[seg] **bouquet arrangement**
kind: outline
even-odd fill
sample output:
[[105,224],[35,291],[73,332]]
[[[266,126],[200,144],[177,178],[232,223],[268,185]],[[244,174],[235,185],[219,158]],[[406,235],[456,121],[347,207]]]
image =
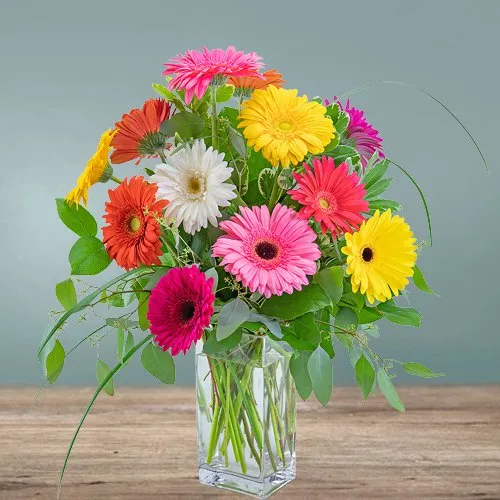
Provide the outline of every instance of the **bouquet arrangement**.
[[[147,100],[141,108],[132,109],[100,137],[98,147],[67,197],[56,201],[60,219],[78,238],[68,254],[72,276],[56,285],[56,295],[63,307],[39,347],[39,358],[49,383],[56,381],[70,352],[87,340],[93,347],[115,330],[117,361],[113,368],[97,355],[97,389],[83,416],[74,438],[101,390],[113,396],[115,376],[136,353],[147,371],[167,385],[175,382],[175,357],[196,346],[196,365],[200,479],[205,482],[265,497],[295,477],[295,392],[304,400],[312,394],[325,406],[331,397],[335,357],[343,350],[350,359],[357,383],[365,400],[379,388],[394,409],[405,410],[392,381],[398,369],[423,378],[441,376],[420,363],[384,359],[372,349],[384,320],[418,328],[422,316],[404,300],[397,302],[410,281],[423,292],[432,293],[415,261],[422,246],[401,214],[401,204],[383,197],[392,180],[386,175],[391,165],[406,174],[421,194],[430,228],[430,220],[423,193],[408,172],[385,157],[379,133],[349,100],[312,98],[286,88],[281,74],[275,70],[263,71],[260,56],[229,49],[190,50],[165,64],[166,85],[152,85],[161,98]],[[93,314],[98,306],[121,310],[66,352],[60,333],[71,316]],[[112,183],[104,209],[102,237],[98,236],[98,223],[85,207],[89,193],[99,183]],[[125,271],[102,286],[86,284],[79,276],[99,274],[113,262]],[[135,162],[132,175],[122,179],[122,163]]]

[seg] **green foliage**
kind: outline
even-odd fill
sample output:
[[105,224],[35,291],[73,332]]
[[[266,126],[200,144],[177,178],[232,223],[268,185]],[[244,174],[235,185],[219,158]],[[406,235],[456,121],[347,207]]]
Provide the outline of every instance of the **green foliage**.
[[246,158],[247,152],[246,148],[246,144],[241,134],[236,130],[229,125],[228,130],[229,139],[231,144],[237,152],[242,158]]
[[311,353],[306,351],[296,351],[290,360],[290,371],[294,379],[297,392],[303,401],[304,400],[308,399],[312,391],[312,382],[309,374],[308,363]]
[[238,114],[239,114],[237,109],[230,107],[224,107],[219,114],[220,119],[221,118],[226,118],[230,124],[233,129],[238,130]]
[[293,186],[295,181],[293,176],[293,172],[292,169],[288,168],[283,168],[285,169],[282,169],[278,176],[278,184],[281,189],[287,191],[285,190],[290,190]]
[[355,364],[355,371],[356,381],[362,392],[363,396],[366,401],[370,393],[374,383],[375,377],[375,372],[371,364],[367,358],[362,354]]
[[404,405],[400,399],[398,394],[391,380],[385,370],[380,367],[377,371],[377,382],[380,389],[386,398],[389,404],[395,409],[401,412],[405,411]]
[[277,172],[277,170],[273,168],[264,168],[260,173],[258,179],[258,187],[260,193],[264,199],[269,200],[273,187],[275,183],[275,179]]
[[216,102],[220,103],[227,102],[233,96],[234,90],[234,86],[230,85],[222,85],[224,86],[219,86],[216,91]]
[[70,278],[57,284],[55,289],[56,295],[59,301],[65,310],[69,310],[76,305],[77,301],[77,296],[75,288],[73,281]]
[[144,368],[152,375],[163,383],[166,384],[173,384],[175,381],[175,366],[174,361],[171,355],[168,351],[164,351],[159,347],[150,342],[146,345],[141,354],[141,362]]
[[391,300],[378,304],[377,311],[382,312],[385,318],[394,323],[407,326],[419,327],[422,319],[420,313],[413,308],[406,308],[397,306],[392,299]]
[[215,294],[217,290],[218,284],[218,274],[216,268],[211,268],[204,272],[207,279],[213,278],[213,293]]
[[325,268],[320,271],[314,276],[313,281],[320,284],[329,297],[333,305],[336,305],[339,301],[343,294],[343,277],[344,271],[342,266],[335,266],[333,267]]
[[94,218],[83,206],[75,204],[68,205],[65,199],[56,199],[56,205],[59,216],[62,222],[71,230],[80,236],[95,236],[97,233],[97,224]]
[[71,273],[74,275],[94,275],[100,273],[109,266],[111,260],[103,243],[98,239],[92,236],[82,236],[72,247],[69,254],[69,262],[71,266]]
[[260,310],[261,313],[271,317],[287,320],[291,320],[310,312],[314,312],[322,309],[327,306],[331,306],[331,300],[320,285],[312,283],[298,291],[295,291],[291,294],[284,294],[280,296],[273,296],[265,301]]
[[381,212],[385,211],[389,209],[394,212],[401,211],[402,207],[400,203],[395,201],[382,199],[375,199],[369,201],[369,206],[370,214],[373,214],[376,210],[380,210]]
[[434,378],[444,376],[444,373],[437,373],[433,371],[427,367],[419,363],[413,362],[406,362],[408,363],[403,363],[403,367],[404,371],[411,375],[412,375],[424,378]]
[[349,146],[345,145],[339,145],[332,150],[327,152],[327,155],[333,157],[335,165],[339,165],[340,163],[344,162],[349,159],[350,159],[353,165],[357,165],[360,161],[360,157],[357,151],[353,148]]
[[334,322],[334,329],[335,333],[343,333],[345,329],[350,332],[355,331],[359,323],[358,316],[355,311],[350,308],[346,307],[340,307],[335,317]]
[[249,322],[254,322],[261,323],[266,326],[270,333],[277,339],[281,339],[283,336],[279,322],[266,316],[252,312],[250,312],[248,319]]
[[363,179],[363,183],[367,190],[372,186],[382,179],[386,172],[390,163],[390,160],[382,160],[377,163],[369,170],[368,170]]
[[238,327],[248,319],[250,312],[249,308],[243,300],[236,298],[223,306],[219,314],[217,329],[217,340],[219,341],[223,340],[233,333]]
[[422,272],[419,267],[415,265],[413,269],[414,271],[413,277],[413,281],[416,287],[425,292],[431,294],[435,295],[435,292],[430,288],[425,279]]
[[376,308],[372,307],[364,306],[360,311],[358,315],[358,320],[359,324],[368,324],[377,321],[383,317],[383,314],[379,312]]
[[131,332],[127,331],[125,337],[125,331],[121,328],[117,328],[117,359],[121,362],[127,365],[128,361],[124,361],[128,352],[134,348],[134,338]]
[[146,331],[150,326],[149,320],[148,320],[147,316],[149,300],[149,294],[144,292],[137,294],[139,303],[138,310],[137,309],[138,315],[139,325],[142,331]]
[[185,107],[181,99],[174,93],[164,86],[159,84],[153,83],[152,87],[157,93],[168,101],[174,104],[176,108],[180,111],[184,111]]
[[300,340],[301,349],[308,350],[315,350],[321,341],[321,334],[319,329],[315,320],[314,314],[311,312],[297,318],[293,322],[295,336]]
[[56,381],[62,371],[64,365],[65,359],[65,352],[63,347],[59,340],[56,340],[52,348],[48,354],[45,359],[44,368],[44,373],[49,382],[52,384]]
[[368,188],[366,192],[365,199],[370,200],[375,198],[384,192],[385,192],[392,182],[392,178],[386,178],[378,181]]
[[206,354],[211,355],[222,352],[227,352],[232,350],[240,343],[242,335],[242,328],[237,328],[234,332],[227,337],[220,341],[217,340],[217,336],[215,331],[212,331],[203,345],[203,352]]
[[186,111],[181,111],[162,123],[160,129],[162,133],[172,138],[176,133],[183,139],[197,138],[202,136],[205,126],[205,120],[197,114]]
[[[98,384],[102,384],[104,380],[106,380],[111,371],[108,365],[102,360],[98,359],[96,366],[96,377]],[[114,396],[114,386],[113,379],[109,378],[103,386],[103,390],[110,396]]]
[[349,307],[358,313],[364,307],[365,303],[365,296],[359,292],[353,292],[351,284],[349,280],[344,280],[343,289],[343,294],[339,302],[339,306]]
[[323,348],[320,345],[310,356],[308,362],[308,369],[312,384],[312,388],[317,399],[324,406],[327,404],[331,396],[333,387],[333,369],[331,360],[329,356]]

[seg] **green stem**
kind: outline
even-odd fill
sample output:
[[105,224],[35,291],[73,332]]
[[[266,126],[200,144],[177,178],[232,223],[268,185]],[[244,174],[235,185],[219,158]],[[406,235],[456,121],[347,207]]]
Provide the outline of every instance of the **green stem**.
[[160,237],[163,242],[167,247],[173,259],[176,263],[180,267],[180,263],[177,257],[177,253],[175,247],[170,241],[167,237]]
[[237,206],[242,206],[246,207],[247,205],[247,203],[243,200],[239,194],[232,200],[232,203]]
[[281,196],[282,190],[278,183],[278,179],[281,172],[283,170],[282,167],[277,167],[273,186],[270,197],[269,204],[269,209],[271,212]]
[[166,157],[163,150],[158,150],[157,152],[162,162],[162,163],[167,164]]
[[211,129],[212,133],[212,143],[213,149],[218,150],[217,122],[217,105],[216,100],[217,86],[211,86],[211,96],[212,118],[212,125]]
[[260,471],[261,469],[261,463],[260,456],[254,444],[254,437],[250,430],[248,420],[245,412],[242,412],[242,418],[244,429],[248,444],[250,448],[252,454],[255,459]]
[[121,184],[123,181],[117,177],[113,175],[111,175],[110,179],[117,183],[117,184]]

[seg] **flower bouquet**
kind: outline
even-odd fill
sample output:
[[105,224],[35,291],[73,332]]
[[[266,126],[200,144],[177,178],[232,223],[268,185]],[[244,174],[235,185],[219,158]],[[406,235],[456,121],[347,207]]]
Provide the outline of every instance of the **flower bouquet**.
[[[259,56],[229,49],[191,50],[165,64],[166,83],[152,85],[161,98],[147,100],[141,108],[131,110],[101,136],[98,147],[66,199],[56,199],[60,220],[79,237],[68,254],[72,276],[56,285],[56,295],[62,305],[39,348],[39,356],[47,381],[54,384],[72,350],[86,342],[95,347],[112,331],[116,339],[117,361],[112,368],[97,353],[97,388],[82,417],[64,463],[61,482],[75,438],[99,393],[114,394],[114,378],[137,353],[146,371],[167,385],[175,382],[175,356],[196,348],[196,384],[200,481],[265,498],[295,477],[296,392],[305,401],[312,393],[325,406],[332,395],[333,365],[339,350],[347,353],[364,400],[379,389],[395,410],[405,410],[392,381],[398,369],[423,378],[441,375],[418,363],[384,359],[371,348],[383,320],[418,328],[422,317],[414,308],[396,301],[410,281],[423,292],[432,293],[415,261],[424,243],[418,244],[408,223],[399,215],[400,203],[382,198],[392,179],[385,174],[392,165],[408,176],[422,197],[432,238],[429,214],[421,190],[407,171],[384,156],[380,134],[366,119],[364,113],[343,99],[309,98],[285,87],[281,74],[273,70],[263,72]],[[66,351],[61,340],[62,330],[73,315],[95,315],[98,307],[121,310]],[[104,209],[102,237],[97,236],[98,224],[86,208],[89,190],[100,181],[112,183]],[[113,261],[125,271],[101,286],[83,282],[80,276],[102,273]],[[136,162],[132,177],[119,174],[125,162]]]

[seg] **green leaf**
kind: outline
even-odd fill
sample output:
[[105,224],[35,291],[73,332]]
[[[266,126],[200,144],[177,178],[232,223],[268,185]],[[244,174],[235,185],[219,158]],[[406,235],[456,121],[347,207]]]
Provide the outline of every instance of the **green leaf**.
[[164,351],[159,347],[155,345],[151,342],[146,345],[141,354],[141,362],[146,371],[165,384],[173,384],[175,381],[175,366],[174,361],[171,355],[168,351]]
[[435,293],[428,285],[426,281],[420,268],[415,265],[413,269],[414,272],[413,276],[413,280],[416,287],[425,292],[431,294],[435,295]]
[[337,334],[345,334],[344,330],[351,332],[355,332],[359,322],[358,317],[355,311],[350,308],[346,307],[340,307],[338,312],[334,320],[334,332]]
[[[111,371],[108,365],[102,360],[98,359],[96,366],[96,378],[99,385],[107,378]],[[110,396],[114,396],[114,386],[113,379],[111,378],[103,385],[103,390]]]
[[80,236],[95,236],[97,233],[97,224],[94,218],[83,206],[75,204],[68,205],[65,199],[56,199],[56,205],[59,216],[62,222],[71,230]]
[[117,331],[117,358],[119,362],[123,362],[123,360],[125,353],[125,337],[124,332],[122,328],[118,328]]
[[293,171],[289,168],[288,168],[281,170],[281,171],[278,176],[278,184],[284,191],[289,190],[293,187],[295,180],[294,182]]
[[138,310],[138,315],[139,325],[142,331],[146,331],[150,326],[149,320],[148,320],[147,316],[149,300],[150,295],[146,293],[138,293],[138,299],[139,303]]
[[367,324],[372,323],[382,318],[383,314],[379,312],[376,308],[364,306],[358,314],[358,322],[361,326],[361,324]]
[[75,306],[77,302],[77,296],[74,284],[71,279],[67,279],[57,284],[55,289],[57,298],[66,311]]
[[113,328],[119,328],[123,330],[127,330],[134,329],[138,327],[138,322],[136,321],[131,320],[124,317],[120,317],[116,318],[106,318],[106,325],[107,325]]
[[396,201],[380,199],[369,200],[369,206],[370,212],[374,211],[379,210],[383,212],[389,209],[392,211],[399,211],[402,209],[402,205]]
[[308,363],[311,353],[309,352],[300,351],[295,353],[296,354],[290,358],[290,371],[294,379],[297,391],[302,400],[307,400],[312,392],[312,382],[309,374]]
[[291,294],[284,294],[280,296],[273,296],[266,300],[260,310],[261,313],[271,317],[275,317],[287,320],[291,320],[310,312],[314,312],[327,306],[331,306],[331,300],[320,285],[312,283],[298,291],[295,291]]
[[48,380],[51,384],[55,383],[61,372],[63,368],[65,359],[65,352],[63,347],[59,340],[56,340],[53,347],[48,354],[45,360],[45,375]]
[[231,143],[234,148],[242,158],[246,158],[247,152],[246,145],[244,140],[240,133],[234,129],[229,125],[228,131],[229,139]]
[[238,116],[239,114],[237,109],[230,107],[224,107],[219,114],[220,119],[221,118],[226,118],[229,122],[232,128],[237,129],[238,127]]
[[217,340],[220,341],[226,338],[230,335],[243,323],[249,318],[250,311],[246,303],[240,299],[238,297],[232,301],[225,304],[222,308],[219,314],[217,329]]
[[325,407],[331,397],[333,386],[333,369],[331,359],[325,350],[319,346],[310,356],[308,362],[308,369],[312,384],[312,387],[315,395],[318,400]]
[[356,381],[362,392],[364,399],[367,400],[373,386],[375,378],[375,372],[371,364],[366,357],[362,354],[358,360],[355,365],[355,369]]
[[233,350],[236,346],[240,343],[242,335],[242,330],[243,329],[239,328],[224,339],[220,341],[217,340],[217,336],[215,331],[211,332],[207,340],[203,345],[203,353],[210,355],[215,354],[221,352],[225,352]]
[[211,268],[204,272],[207,279],[213,278],[213,293],[215,294],[217,290],[218,284],[218,274],[216,269],[215,268]]
[[226,102],[233,96],[234,90],[234,86],[232,85],[222,85],[224,86],[219,86],[216,91],[216,102],[221,103]]
[[344,271],[342,266],[335,266],[323,269],[316,274],[313,279],[313,282],[319,283],[332,301],[332,305],[336,305],[339,301],[343,294],[343,277]]
[[307,350],[314,350],[318,346],[321,341],[321,333],[316,323],[315,318],[312,312],[297,318],[293,321],[293,325],[295,334],[299,339],[307,345]]
[[392,178],[387,178],[380,180],[371,186],[366,192],[365,198],[368,200],[372,199],[378,196],[384,192],[386,191],[386,190],[390,185],[392,181]]
[[437,373],[433,371],[427,367],[419,363],[413,362],[403,363],[403,368],[408,374],[424,378],[432,378],[444,376],[444,373]]
[[345,161],[349,158],[351,158],[353,164],[359,163],[360,159],[359,155],[355,149],[349,146],[344,145],[340,145],[335,148],[326,154],[334,158],[335,165],[339,165],[341,163]]
[[391,161],[387,160],[382,160],[375,165],[372,169],[367,172],[363,179],[363,183],[366,190],[367,190],[381,179],[385,174]]
[[168,101],[173,103],[179,111],[184,111],[185,107],[181,99],[168,89],[164,86],[159,84],[153,83],[152,88],[160,95]]
[[398,394],[394,386],[385,370],[380,367],[377,371],[377,382],[380,389],[386,398],[389,404],[395,409],[401,412],[405,411],[404,405],[400,399]]
[[397,306],[392,300],[391,300],[378,304],[377,308],[378,312],[382,312],[385,318],[394,323],[407,326],[419,327],[422,318],[419,312],[413,308],[405,308]]
[[161,124],[160,131],[167,136],[172,137],[177,133],[181,138],[186,139],[201,137],[205,127],[205,121],[197,114],[185,111],[174,114],[170,119],[165,121]]
[[98,239],[92,236],[82,236],[72,247],[69,254],[69,260],[71,267],[71,273],[74,275],[94,275],[100,273],[109,266],[111,260],[103,243]]
[[249,322],[259,322],[266,326],[271,334],[278,339],[281,339],[283,336],[279,322],[266,316],[252,312],[250,312],[248,319]]
[[258,179],[258,186],[260,194],[264,197],[264,199],[268,200],[271,194],[274,185],[276,173],[276,169],[270,168],[264,168],[260,173]]
[[334,349],[330,332],[323,330],[321,330],[321,337],[322,339],[320,345],[328,354],[331,359],[333,359],[335,355],[335,353]]

